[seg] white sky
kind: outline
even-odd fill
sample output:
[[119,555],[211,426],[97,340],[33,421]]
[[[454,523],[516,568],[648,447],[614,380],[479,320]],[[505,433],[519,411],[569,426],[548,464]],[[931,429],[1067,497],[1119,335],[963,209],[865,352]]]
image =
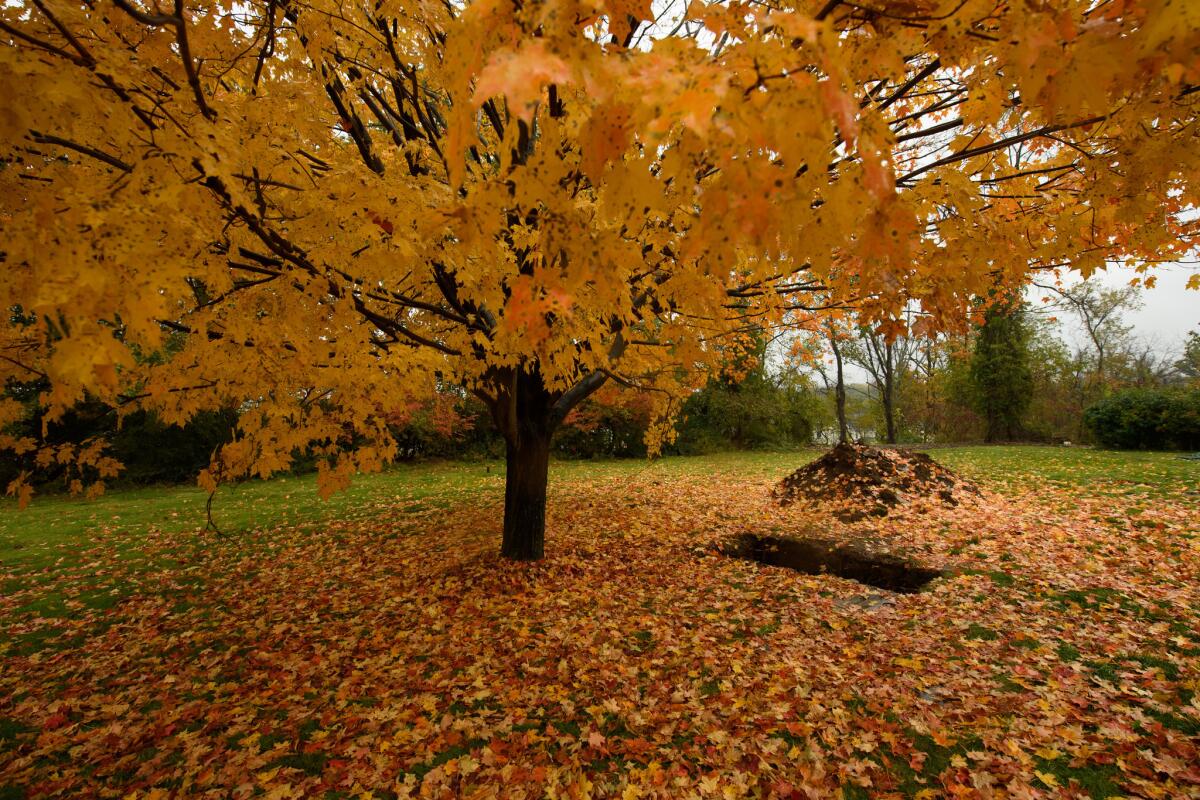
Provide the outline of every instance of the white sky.
[[[1142,308],[1124,314],[1125,323],[1133,327],[1132,335],[1135,340],[1151,345],[1155,351],[1170,356],[1180,355],[1188,331],[1200,331],[1200,292],[1184,288],[1189,277],[1200,271],[1196,264],[1165,264],[1155,267],[1149,274],[1156,276],[1156,286],[1141,291]],[[1095,274],[1089,279],[1106,287],[1118,288],[1128,284],[1135,274],[1132,269],[1121,267],[1110,267],[1106,270]],[[1062,334],[1073,341],[1079,327],[1077,322],[1069,313],[1058,313]],[[1037,308],[1045,291],[1032,287],[1027,295],[1031,305]],[[1063,276],[1066,283],[1075,283],[1079,279]]]
[[[1198,264],[1166,264],[1157,266],[1149,273],[1157,277],[1155,287],[1141,290],[1142,308],[1123,314],[1124,323],[1133,327],[1131,335],[1135,341],[1151,345],[1153,350],[1173,362],[1181,354],[1188,331],[1200,331],[1200,291],[1185,289],[1188,278],[1200,271]],[[1059,322],[1058,334],[1071,345],[1082,346],[1084,341],[1081,327],[1075,317],[1063,310],[1054,313]],[[1096,273],[1089,279],[1106,287],[1117,288],[1127,285],[1135,273],[1131,268],[1109,266],[1107,270]],[[846,381],[850,383],[865,383],[869,377],[864,370],[848,364],[845,368]],[[1031,286],[1026,296],[1033,309],[1041,307],[1040,299],[1049,292]],[[1068,285],[1079,281],[1077,274],[1064,272],[1064,280]],[[1052,283],[1048,278],[1041,282]]]

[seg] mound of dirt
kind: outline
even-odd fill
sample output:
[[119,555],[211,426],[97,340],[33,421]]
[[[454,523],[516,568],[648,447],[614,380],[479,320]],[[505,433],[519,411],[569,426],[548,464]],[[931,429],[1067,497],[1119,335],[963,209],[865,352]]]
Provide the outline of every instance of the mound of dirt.
[[834,517],[850,523],[871,516],[885,516],[895,507],[923,500],[935,500],[950,506],[958,505],[964,497],[978,495],[978,488],[937,463],[926,454],[851,444],[840,444],[821,457],[797,470],[782,480],[772,494],[782,506],[795,503],[830,507]]

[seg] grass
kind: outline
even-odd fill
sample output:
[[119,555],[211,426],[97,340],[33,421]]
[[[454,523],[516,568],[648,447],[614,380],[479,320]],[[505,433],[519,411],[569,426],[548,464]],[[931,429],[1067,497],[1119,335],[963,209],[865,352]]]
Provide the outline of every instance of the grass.
[[[502,461],[424,463],[397,465],[381,473],[357,476],[349,489],[324,502],[318,495],[315,475],[287,476],[222,487],[214,503],[214,520],[224,533],[235,534],[281,526],[316,526],[333,519],[356,520],[401,505],[416,511],[444,505],[478,493],[499,496],[504,489]],[[193,485],[114,490],[95,500],[60,495],[36,496],[32,505],[22,512],[12,500],[0,501],[0,564],[28,573],[68,564],[92,535],[115,527],[129,533],[154,530],[170,533],[191,533],[204,529],[206,493]],[[1126,495],[1145,494],[1148,499],[1186,493],[1200,483],[1200,462],[1186,460],[1173,453],[1104,451],[1078,447],[972,446],[933,450],[938,461],[973,478],[1012,488],[1026,488],[1035,481],[1061,486],[1088,486],[1090,491]],[[551,465],[551,493],[556,480],[697,476],[728,472],[743,477],[781,477],[821,452],[815,448],[792,452],[726,453],[692,457],[673,456],[655,460],[558,461]]]
[[[221,487],[213,503],[213,518],[222,532],[231,535],[282,526],[315,527],[332,520],[366,520],[381,510],[402,507],[412,512],[447,506],[471,495],[503,496],[503,461],[473,461],[469,462],[430,462],[395,465],[381,473],[357,476],[348,489],[325,501],[319,497],[315,475],[285,476]],[[36,496],[28,508],[20,511],[13,500],[0,500],[0,564],[28,573],[74,563],[81,547],[95,534],[118,528],[127,534],[156,530],[167,533],[195,533],[204,530],[206,493],[193,485],[118,489],[93,500],[65,495]],[[551,494],[556,480],[631,478],[653,476],[708,475],[718,471],[748,476],[782,475],[820,453],[815,449],[792,452],[727,453],[692,457],[671,457],[654,460],[557,461],[551,465]]]
[[1043,483],[1062,487],[1085,486],[1092,492],[1122,495],[1143,494],[1150,498],[1174,496],[1195,489],[1200,482],[1200,461],[1184,459],[1179,453],[1104,450],[1081,447],[1031,446],[941,447],[930,452],[939,462],[968,476],[1006,487],[1024,488]]
[[[0,590],[11,591],[38,583],[52,583],[53,574],[80,567],[83,552],[109,529],[126,533],[115,546],[115,556],[145,570],[171,565],[145,557],[137,545],[137,535],[154,533],[179,534],[180,558],[207,544],[198,534],[204,529],[206,492],[191,485],[114,490],[94,500],[62,495],[36,496],[30,507],[20,511],[12,500],[0,501],[0,563],[7,575]],[[333,520],[362,521],[382,513],[435,511],[472,498],[500,499],[503,492],[504,463],[497,461],[398,464],[381,473],[357,476],[349,488],[326,501],[319,498],[315,475],[285,476],[222,487],[214,502],[214,518],[223,533],[237,540],[252,532],[286,526],[316,529]],[[1173,453],[1121,452],[1074,447],[1007,446],[972,446],[934,449],[937,460],[969,477],[1009,488],[1026,488],[1034,481],[1064,486],[1087,486],[1090,492],[1130,495],[1144,494],[1149,499],[1186,493],[1200,483],[1200,462],[1186,460]],[[728,474],[743,478],[778,479],[822,452],[811,448],[797,451],[725,453],[691,457],[675,456],[652,460],[557,461],[551,465],[550,494],[558,482],[628,480],[632,486],[637,481]],[[130,589],[105,581],[102,570],[82,573],[70,598],[56,592],[45,593],[17,610],[26,614],[62,619],[77,607],[102,608],[115,606]],[[41,649],[54,640],[53,629],[42,629],[18,643],[18,650]],[[1013,579],[1004,572],[989,573],[998,586],[1010,585]]]
[[[214,519],[222,531],[231,534],[279,526],[314,526],[332,519],[352,520],[368,518],[379,510],[406,504],[412,511],[447,504],[479,492],[499,496],[503,489],[504,463],[483,461],[404,464],[378,474],[357,476],[349,489],[324,502],[318,496],[315,475],[287,476],[221,488],[214,503]],[[64,496],[38,496],[27,510],[19,511],[12,500],[0,501],[0,564],[28,571],[46,569],[68,560],[90,536],[109,527],[129,531],[196,532],[204,527],[206,493],[192,485],[117,490],[94,500]],[[1172,453],[1107,451],[1076,447],[1005,446],[938,448],[932,453],[944,465],[987,483],[1026,489],[1034,481],[1063,486],[1088,486],[1090,491],[1124,495],[1144,493],[1149,498],[1182,494],[1200,485],[1200,464]],[[551,465],[551,493],[556,480],[693,476],[730,473],[745,477],[781,477],[821,452],[815,448],[792,452],[726,453],[692,457],[675,456],[654,460],[559,461]]]

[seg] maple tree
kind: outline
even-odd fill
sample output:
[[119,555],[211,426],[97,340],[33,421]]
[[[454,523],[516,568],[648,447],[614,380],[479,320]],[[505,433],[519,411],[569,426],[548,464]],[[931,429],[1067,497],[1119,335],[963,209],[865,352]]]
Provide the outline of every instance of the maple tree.
[[[11,312],[0,341],[0,378],[38,382],[48,422],[86,396],[182,422],[201,408],[241,407],[238,437],[222,449],[201,482],[280,471],[306,447],[320,458],[323,484],[331,490],[395,455],[386,422],[395,409],[430,400],[439,382],[461,384],[485,401],[508,446],[503,554],[524,560],[542,555],[549,440],[579,401],[609,381],[651,392],[663,437],[676,402],[740,335],[848,303],[884,333],[899,331],[904,307],[916,304],[929,330],[962,319],[976,297],[1025,280],[1031,270],[1065,264],[1086,274],[1114,259],[1169,259],[1192,247],[1199,154],[1194,120],[1200,79],[1200,6],[1167,0],[1065,0],[1033,6],[982,0],[660,4],[629,0],[296,2],[285,0],[213,3],[33,0],[0,8],[0,214],[4,230],[0,299]],[[9,435],[0,445],[78,468],[76,487],[117,470],[98,442],[56,447]],[[168,335],[185,338],[170,358],[157,358]],[[0,425],[25,412],[6,400]],[[20,479],[8,490],[29,497]]]

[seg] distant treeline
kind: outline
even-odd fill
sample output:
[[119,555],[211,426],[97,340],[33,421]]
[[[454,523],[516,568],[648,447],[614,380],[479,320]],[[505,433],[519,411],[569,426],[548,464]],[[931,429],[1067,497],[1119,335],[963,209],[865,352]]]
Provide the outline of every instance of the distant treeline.
[[[968,336],[882,340],[875,331],[847,326],[813,335],[801,360],[779,355],[760,341],[757,352],[715,375],[684,403],[675,421],[676,437],[662,448],[667,454],[700,454],[726,450],[781,449],[837,441],[836,383],[821,350],[836,336],[839,357],[869,376],[867,383],[843,384],[845,428],[850,439],[932,443],[990,441],[1089,442],[1111,448],[1200,449],[1200,338],[1193,333],[1178,361],[1154,360],[1119,334],[1101,342],[1100,355],[1069,349],[1046,322],[1034,318],[1023,305],[998,305],[989,310],[980,326]],[[238,409],[199,413],[183,426],[164,424],[152,414],[138,410],[121,417],[116,410],[92,399],[48,425],[33,412],[8,433],[54,443],[100,439],[124,468],[116,484],[178,483],[193,480],[218,447],[235,437]],[[460,388],[446,387],[433,403],[397,410],[391,428],[402,459],[502,458],[505,447],[482,403]],[[611,384],[574,410],[556,434],[554,445],[558,457],[579,459],[646,456],[646,433],[654,421],[650,404],[644,395]],[[68,474],[56,463],[40,463],[31,455],[0,465],[0,487],[27,471],[43,489],[67,488]],[[36,383],[7,385],[5,396],[29,403],[40,389]],[[305,453],[296,453],[293,471],[312,470],[316,461]]]

